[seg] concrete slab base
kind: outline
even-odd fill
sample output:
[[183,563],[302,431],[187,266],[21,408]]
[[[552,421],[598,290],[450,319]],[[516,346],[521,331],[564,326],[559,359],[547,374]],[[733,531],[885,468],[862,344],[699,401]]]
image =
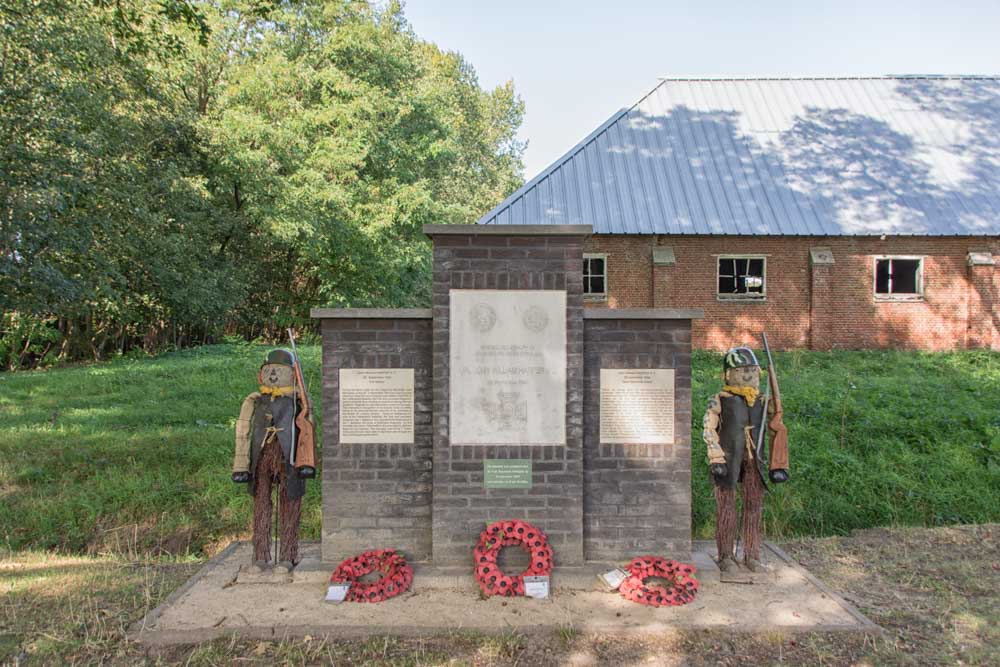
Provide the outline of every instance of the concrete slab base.
[[302,561],[290,576],[269,583],[241,575],[241,566],[249,564],[252,551],[247,543],[234,543],[131,629],[132,638],[150,644],[192,643],[230,634],[260,638],[279,638],[301,636],[355,637],[376,634],[419,635],[457,630],[538,632],[566,625],[585,632],[657,632],[672,628],[724,628],[737,631],[879,631],[878,627],[773,545],[766,544],[764,559],[771,571],[754,576],[751,584],[723,584],[713,559],[714,543],[694,542],[692,559],[701,587],[695,602],[681,607],[650,608],[627,601],[617,593],[602,592],[596,575],[620,564],[592,563],[576,568],[556,568],[552,576],[552,597],[548,600],[495,597],[481,600],[470,568],[438,568],[416,563],[413,586],[406,593],[379,604],[330,604],[323,601],[333,565],[319,562],[319,544],[303,544]]

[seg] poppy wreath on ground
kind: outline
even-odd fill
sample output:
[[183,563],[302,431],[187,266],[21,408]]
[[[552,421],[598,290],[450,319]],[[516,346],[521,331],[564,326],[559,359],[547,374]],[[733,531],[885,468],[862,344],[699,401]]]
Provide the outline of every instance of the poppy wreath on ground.
[[[624,569],[631,575],[624,580],[619,589],[620,593],[627,599],[638,603],[656,607],[663,606],[679,606],[693,601],[699,587],[699,582],[693,576],[696,571],[694,566],[655,556],[644,556],[633,559]],[[658,577],[671,581],[674,585],[668,589],[661,586],[647,585],[643,582],[650,577]]]
[[[519,520],[508,520],[491,523],[482,533],[474,550],[474,559],[477,582],[484,595],[516,596],[525,594],[524,583],[524,576],[547,576],[551,574],[553,553],[545,535],[541,530],[526,522]],[[497,558],[502,547],[520,545],[530,556],[530,565],[521,573],[513,576],[505,574],[497,564]]]
[[[393,549],[366,551],[359,555],[346,559],[337,566],[330,578],[330,583],[351,583],[345,600],[357,602],[380,602],[404,592],[412,582],[413,576],[412,567],[407,564],[404,556]],[[384,575],[378,581],[369,583],[358,581],[361,576],[377,571]]]

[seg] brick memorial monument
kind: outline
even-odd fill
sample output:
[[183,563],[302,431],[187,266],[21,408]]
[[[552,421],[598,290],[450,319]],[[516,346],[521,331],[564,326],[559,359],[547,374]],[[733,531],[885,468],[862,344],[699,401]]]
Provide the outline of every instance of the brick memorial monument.
[[369,548],[397,548],[413,560],[440,566],[470,565],[473,545],[487,523],[501,519],[524,519],[544,530],[555,552],[555,567],[620,561],[651,552],[679,559],[690,559],[691,481],[691,322],[701,311],[661,309],[623,310],[584,307],[583,250],[590,226],[529,226],[429,225],[423,230],[433,239],[433,301],[431,309],[315,309],[311,315],[321,321],[323,348],[322,559],[330,564]]

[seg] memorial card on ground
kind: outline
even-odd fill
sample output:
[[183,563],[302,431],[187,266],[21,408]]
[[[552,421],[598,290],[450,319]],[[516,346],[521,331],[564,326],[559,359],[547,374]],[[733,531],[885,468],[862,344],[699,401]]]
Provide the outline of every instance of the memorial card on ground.
[[453,445],[565,445],[566,373],[566,292],[558,290],[450,290],[450,441]]
[[340,373],[340,443],[412,444],[414,440],[414,369],[353,369],[341,368]]
[[674,369],[600,369],[600,442],[611,444],[673,444],[674,437]]

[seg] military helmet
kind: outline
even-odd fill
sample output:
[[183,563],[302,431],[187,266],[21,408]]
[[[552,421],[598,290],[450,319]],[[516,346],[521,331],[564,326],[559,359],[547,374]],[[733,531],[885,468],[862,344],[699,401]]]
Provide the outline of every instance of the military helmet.
[[725,371],[730,369],[751,366],[760,367],[754,353],[750,348],[744,347],[736,347],[730,349],[724,356],[723,370]]
[[291,351],[285,348],[277,348],[268,352],[268,353],[262,365],[275,364],[285,365],[290,367],[294,367],[295,357]]

